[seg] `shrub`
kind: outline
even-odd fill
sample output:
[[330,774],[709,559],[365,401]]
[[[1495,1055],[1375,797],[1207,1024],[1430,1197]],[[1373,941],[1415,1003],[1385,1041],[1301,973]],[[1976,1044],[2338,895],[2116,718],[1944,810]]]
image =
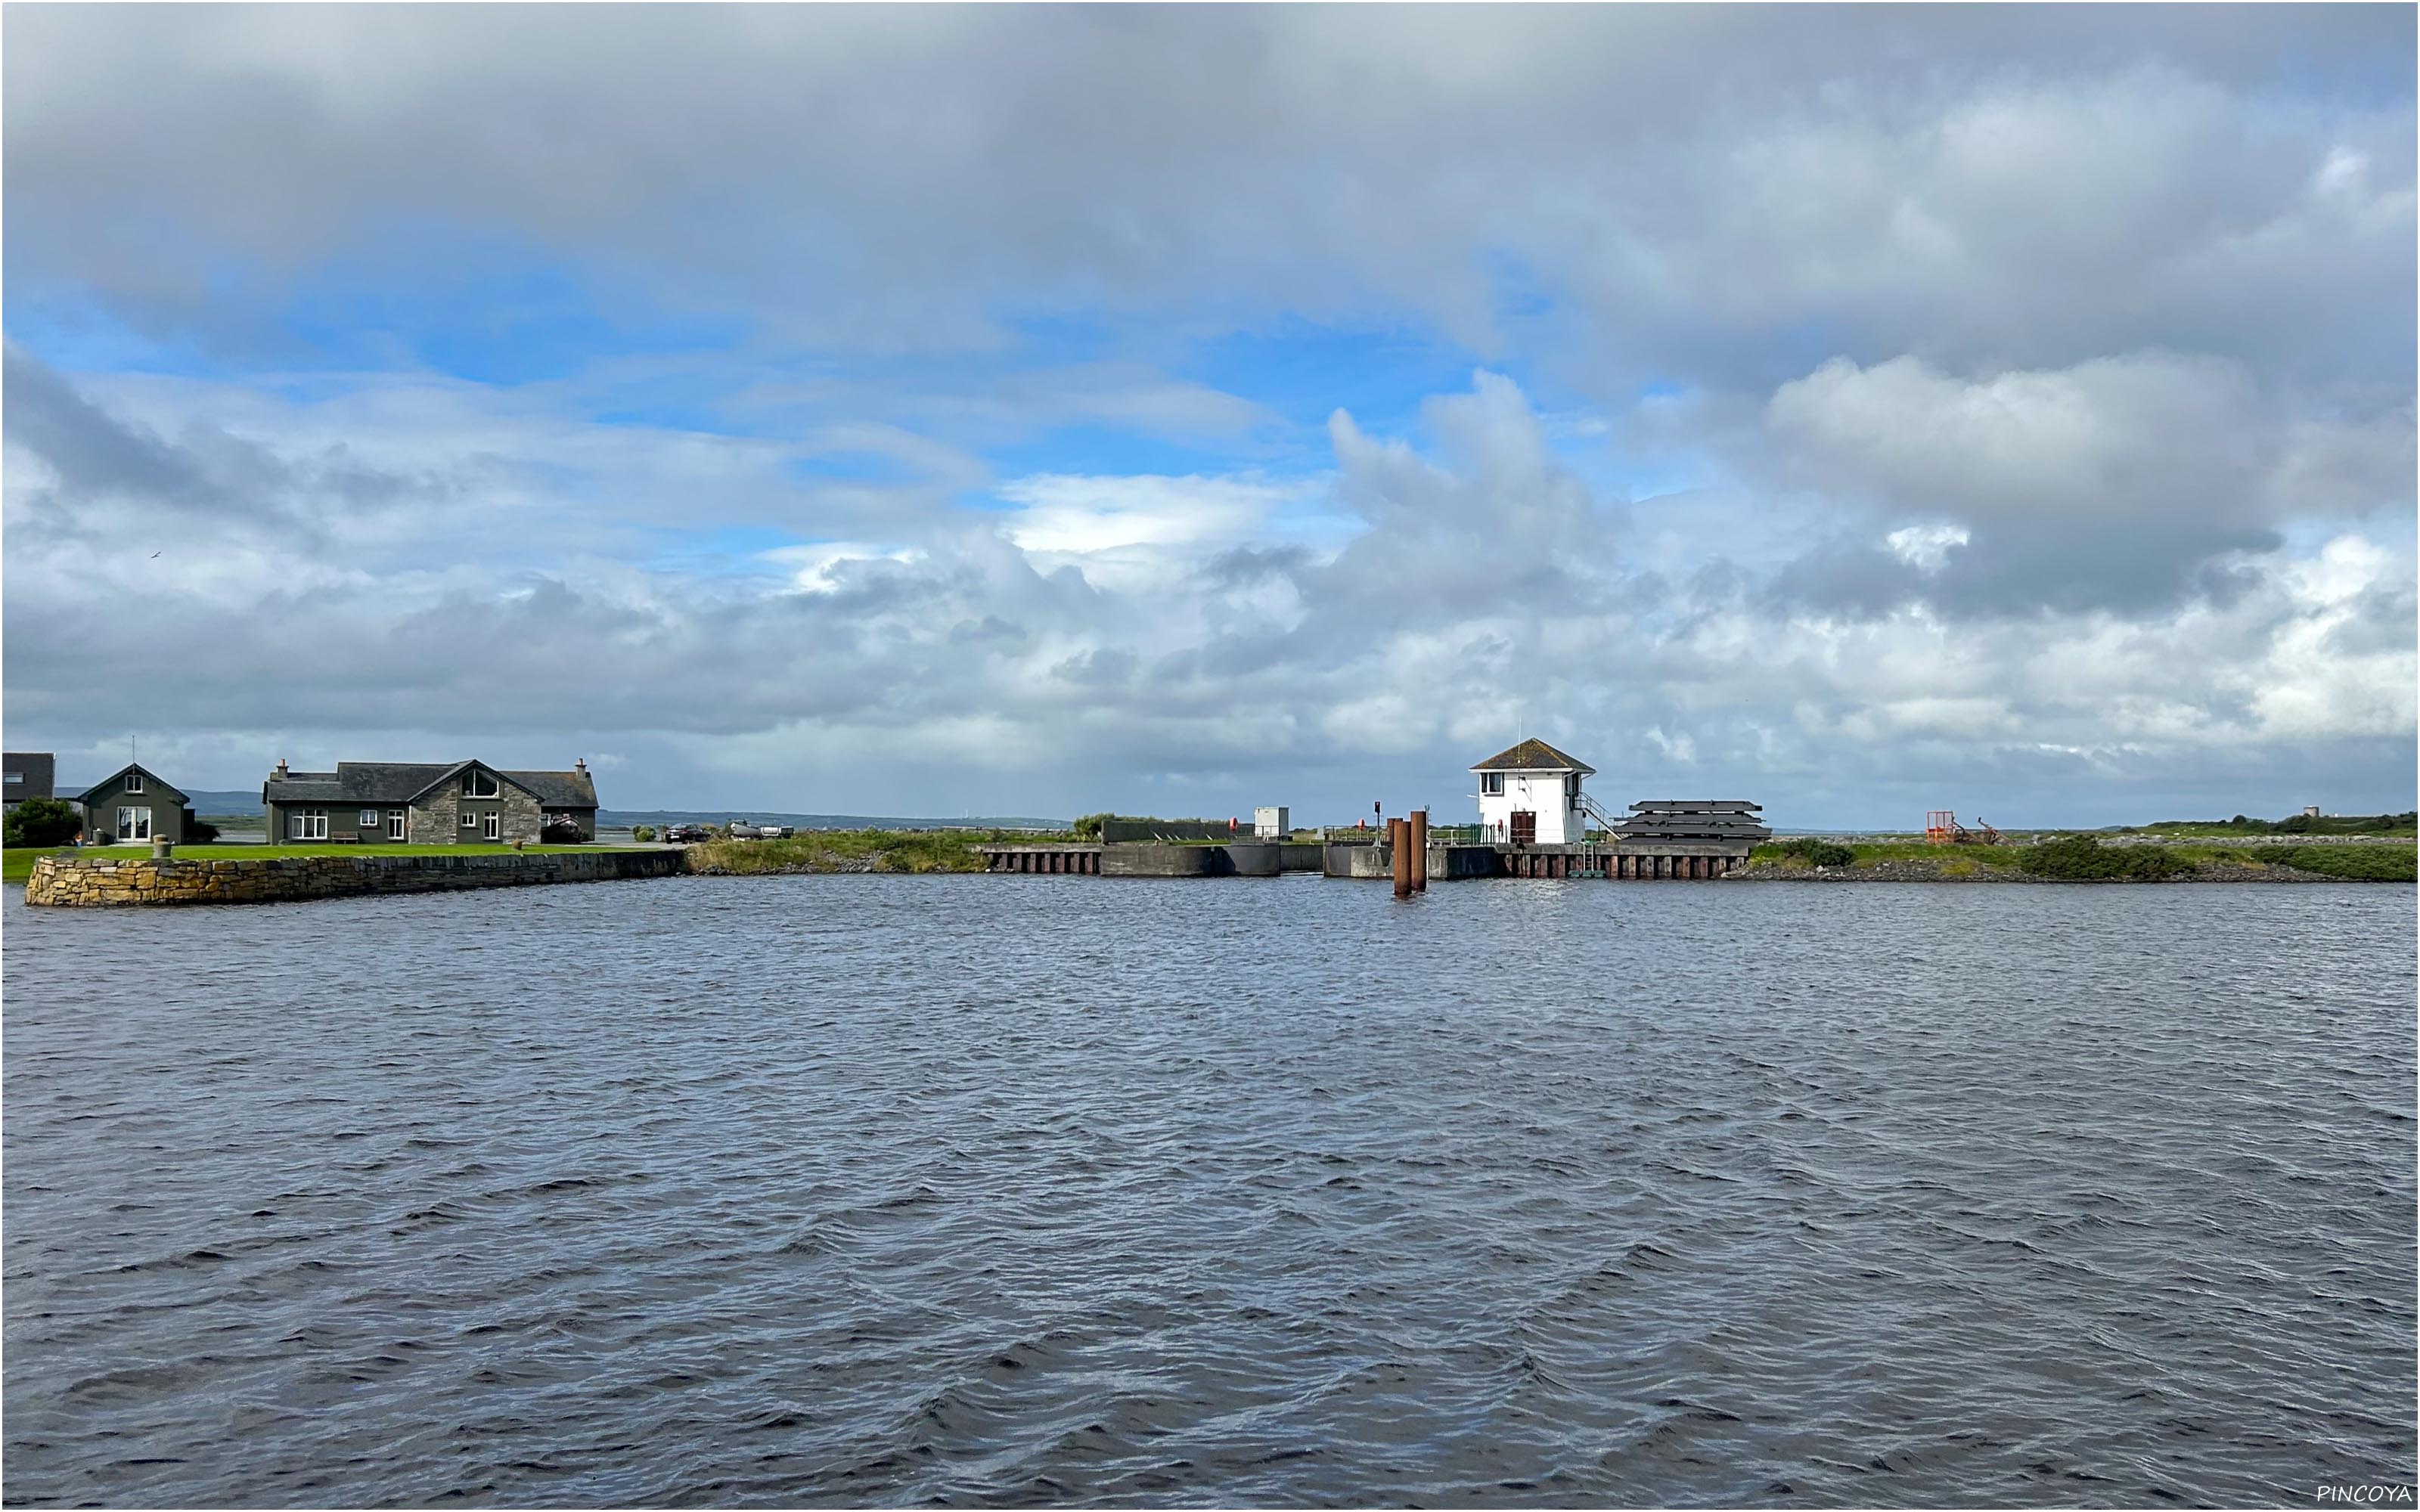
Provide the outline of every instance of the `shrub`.
[[2058,880],[2088,881],[2102,880],[2157,881],[2188,870],[2189,864],[2161,846],[2144,845],[2118,847],[2105,846],[2090,836],[2071,835],[2026,848],[2018,856],[2018,867],[2032,874]]
[[7,815],[4,833],[0,839],[7,846],[55,846],[68,842],[83,825],[73,808],[57,798],[32,798],[24,800]]
[[1773,848],[1782,856],[1797,858],[1811,866],[1829,868],[1850,866],[1854,860],[1854,852],[1847,845],[1808,837],[1802,837],[1776,845]]
[[634,841],[648,842],[655,841],[656,831],[652,826],[642,825],[633,826],[632,835]]
[[2346,880],[2402,882],[2420,880],[2420,854],[2410,845],[2294,846],[2266,853],[2266,858],[2294,869]]
[[1089,842],[1099,840],[1105,821],[1116,817],[1113,813],[1103,812],[1078,817],[1073,823],[1073,830],[1078,841]]

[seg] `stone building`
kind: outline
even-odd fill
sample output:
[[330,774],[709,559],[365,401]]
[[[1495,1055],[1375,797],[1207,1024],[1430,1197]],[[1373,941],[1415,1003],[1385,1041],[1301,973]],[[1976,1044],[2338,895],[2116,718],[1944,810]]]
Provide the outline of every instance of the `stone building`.
[[293,771],[282,760],[264,785],[262,798],[271,842],[433,843],[593,841],[598,800],[583,758],[570,771],[508,771],[474,760],[449,764],[339,763],[334,772]]

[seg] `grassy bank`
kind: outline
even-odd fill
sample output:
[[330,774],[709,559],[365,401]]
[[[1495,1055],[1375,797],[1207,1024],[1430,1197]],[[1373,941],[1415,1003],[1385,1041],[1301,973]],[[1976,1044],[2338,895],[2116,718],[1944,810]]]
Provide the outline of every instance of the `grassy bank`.
[[2406,811],[2400,814],[2309,816],[2297,814],[2281,820],[2263,820],[2239,815],[2229,820],[2164,821],[2139,826],[2133,832],[2176,837],[2222,839],[2251,835],[2278,835],[2412,837],[2420,832],[2420,815]]
[[916,832],[864,830],[861,831],[814,831],[777,841],[714,841],[689,846],[692,871],[737,875],[796,872],[964,872],[984,871],[986,863],[975,847],[988,843],[1048,843],[1067,841],[1071,837],[963,831]]
[[[1957,874],[1979,868],[2012,869],[2016,864],[2017,845],[1944,847],[1916,840],[1902,841],[1861,841],[1835,847],[1850,852],[1849,867],[1871,867],[1886,863],[1965,864]],[[1809,870],[1815,864],[1807,854],[1814,847],[1802,847],[1798,841],[1761,843],[1750,853],[1750,865],[1768,865],[1784,870]]]
[[[2257,876],[2274,870],[2353,881],[2413,882],[2420,879],[2420,853],[2413,846],[2394,844],[2288,846],[2205,844],[2174,840],[2157,846],[2124,847],[2100,844],[2087,837],[2072,837],[2040,845],[1941,846],[1919,841],[1855,843],[1828,849],[1848,852],[1847,871],[1864,870],[1879,875],[1959,878],[2020,873],[2054,880],[2158,880],[2164,878]],[[1811,847],[1794,842],[1759,845],[1750,855],[1750,867],[1782,874],[1812,872]]]
[[2420,880],[2420,851],[2410,845],[2267,847],[2232,853],[2241,856],[2285,865],[2296,870],[2348,880],[2406,882]]
[[[428,844],[294,844],[223,843],[180,845],[174,850],[175,860],[251,860],[316,856],[442,856],[510,854],[511,846],[500,843]],[[0,852],[0,884],[23,884],[31,874],[36,858],[48,855],[68,855],[95,859],[142,860],[150,858],[150,845],[130,843],[74,851],[52,847],[21,847]],[[532,845],[524,848],[529,852],[613,849],[620,847]]]

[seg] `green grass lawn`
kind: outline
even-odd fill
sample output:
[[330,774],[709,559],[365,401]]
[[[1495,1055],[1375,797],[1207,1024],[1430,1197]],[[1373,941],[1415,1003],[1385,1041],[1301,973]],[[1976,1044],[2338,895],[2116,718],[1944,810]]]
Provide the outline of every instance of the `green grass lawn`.
[[731,874],[768,873],[799,870],[836,870],[836,862],[866,862],[878,871],[925,873],[984,871],[986,862],[974,847],[987,843],[1065,842],[1067,838],[971,832],[817,831],[802,832],[790,840],[706,841],[690,847],[696,865],[706,865]]
[[[173,858],[183,860],[236,860],[325,856],[427,856],[510,854],[511,846],[502,843],[478,842],[456,844],[349,844],[297,843],[293,844],[216,843],[176,846]],[[23,884],[30,875],[36,859],[44,855],[65,854],[98,859],[147,860],[151,855],[148,843],[126,843],[74,852],[55,847],[18,847],[0,852],[0,884]],[[592,845],[566,846],[525,846],[528,852],[602,850],[628,848]]]

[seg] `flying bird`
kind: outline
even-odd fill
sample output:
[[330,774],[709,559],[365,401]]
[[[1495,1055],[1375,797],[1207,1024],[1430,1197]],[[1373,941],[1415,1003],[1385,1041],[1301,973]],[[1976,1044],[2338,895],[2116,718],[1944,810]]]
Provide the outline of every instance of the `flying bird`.
[[156,550],[150,555],[154,559],[158,558],[162,553],[158,550]]

